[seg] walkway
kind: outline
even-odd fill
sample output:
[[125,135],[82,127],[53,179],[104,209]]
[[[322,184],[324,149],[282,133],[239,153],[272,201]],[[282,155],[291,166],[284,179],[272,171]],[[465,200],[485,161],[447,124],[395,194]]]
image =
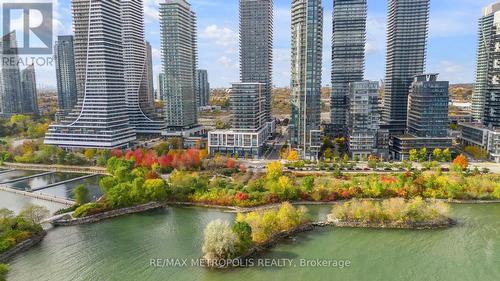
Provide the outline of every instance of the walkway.
[[102,167],[93,167],[79,166],[57,165],[31,164],[13,163],[3,163],[3,167],[20,170],[31,170],[44,171],[59,172],[74,173],[95,174],[108,175],[106,168]]
[[2,182],[0,182],[0,184],[6,184],[21,181],[29,179],[43,176],[53,174],[56,172],[45,172],[43,173],[37,174],[14,179]]
[[75,204],[75,202],[70,200],[61,198],[59,197],[46,195],[44,194],[40,194],[23,191],[17,190],[4,186],[0,185],[0,190],[25,196],[47,201],[58,203],[66,205],[71,206]]

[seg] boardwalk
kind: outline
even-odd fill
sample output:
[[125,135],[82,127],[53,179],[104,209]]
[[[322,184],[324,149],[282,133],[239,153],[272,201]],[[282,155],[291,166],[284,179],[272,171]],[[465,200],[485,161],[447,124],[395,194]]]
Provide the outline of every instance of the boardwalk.
[[79,173],[90,174],[95,174],[108,175],[106,168],[93,166],[95,167],[74,166],[56,165],[30,164],[11,163],[3,163],[3,167],[11,169],[22,170],[48,171],[53,172]]
[[40,194],[23,191],[13,189],[6,186],[0,185],[0,190],[25,196],[47,201],[63,204],[69,206],[76,204],[74,203],[76,202],[70,200],[53,196],[46,195],[44,194]]

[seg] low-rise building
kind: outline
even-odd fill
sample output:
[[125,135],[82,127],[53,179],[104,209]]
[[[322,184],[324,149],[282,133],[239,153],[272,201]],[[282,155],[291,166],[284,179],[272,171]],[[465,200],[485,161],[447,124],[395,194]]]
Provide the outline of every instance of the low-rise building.
[[490,159],[500,164],[500,129],[489,128],[479,123],[460,123],[459,126],[461,133],[459,137],[459,142],[464,146],[475,146],[480,148],[486,151],[490,154]]

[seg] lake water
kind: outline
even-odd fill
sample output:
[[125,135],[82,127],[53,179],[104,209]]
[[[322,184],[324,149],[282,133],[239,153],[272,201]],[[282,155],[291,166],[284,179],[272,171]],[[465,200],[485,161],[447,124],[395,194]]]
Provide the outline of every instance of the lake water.
[[101,195],[102,197],[102,192],[99,186],[99,180],[103,177],[96,174],[96,176],[91,177],[54,186],[43,190],[35,191],[35,193],[45,194],[62,198],[74,199],[74,191],[76,187],[83,184],[89,191],[89,198],[93,200],[93,201],[97,200]]
[[[84,176],[84,174],[64,173],[57,172],[32,178],[11,183],[6,185],[15,189],[29,191],[35,189],[41,188],[55,183],[64,181]],[[42,172],[38,172],[41,174]]]
[[[295,266],[282,268],[270,267],[258,267],[237,269],[228,271],[211,271],[196,266],[159,268],[150,266],[150,259],[162,258],[197,259],[202,255],[203,229],[213,219],[233,220],[234,214],[209,209],[193,208],[174,208],[117,218],[86,226],[64,227],[52,229],[40,245],[12,260],[9,278],[13,280],[167,280],[183,281],[192,280],[219,281],[253,280],[257,281],[272,280],[300,281],[305,280],[351,280],[356,281],[371,280],[439,280],[443,281],[470,280],[492,281],[500,279],[500,205],[452,205],[452,217],[458,220],[459,224],[451,229],[423,231],[398,230],[348,229],[326,228],[299,235],[282,243],[262,256],[262,258],[292,258]],[[350,268],[300,267],[300,259],[350,260]],[[322,217],[329,212],[331,206],[311,206],[310,210],[315,219]]]

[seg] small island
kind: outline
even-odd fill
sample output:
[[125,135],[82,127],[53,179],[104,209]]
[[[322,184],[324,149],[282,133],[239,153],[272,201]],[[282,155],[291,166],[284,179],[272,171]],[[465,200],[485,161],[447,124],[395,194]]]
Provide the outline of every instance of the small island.
[[411,229],[424,229],[445,228],[451,226],[456,223],[448,217],[449,209],[448,205],[444,202],[433,200],[426,201],[419,197],[407,201],[401,198],[396,198],[380,201],[366,201],[354,200],[334,206],[332,212],[328,217],[328,223],[337,227],[370,228]]
[[204,258],[204,265],[209,268],[221,268],[240,267],[245,266],[245,260],[275,245],[282,239],[301,232],[312,230],[314,226],[309,220],[307,216],[307,209],[303,207],[296,208],[289,203],[284,203],[277,209],[255,212],[251,212],[247,214],[238,214],[236,221],[231,228],[229,221],[216,220],[209,223],[205,230],[205,238],[203,248]]
[[[44,207],[32,205],[28,205],[16,216],[13,211],[6,209],[0,209],[0,263],[8,262],[11,258],[20,253],[27,250],[41,242],[46,233],[40,223],[50,212]],[[8,268],[4,265],[0,265],[0,281],[2,275],[6,273]]]

